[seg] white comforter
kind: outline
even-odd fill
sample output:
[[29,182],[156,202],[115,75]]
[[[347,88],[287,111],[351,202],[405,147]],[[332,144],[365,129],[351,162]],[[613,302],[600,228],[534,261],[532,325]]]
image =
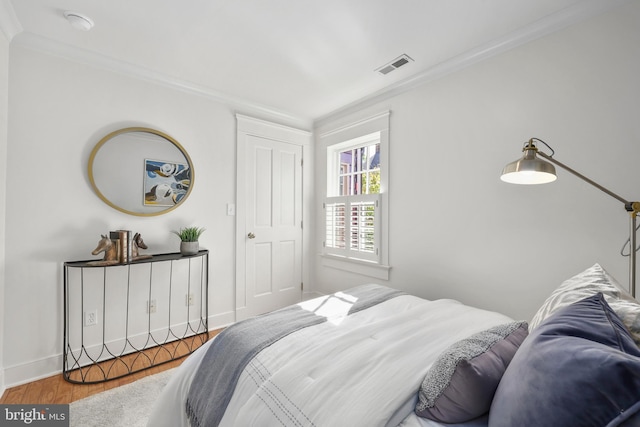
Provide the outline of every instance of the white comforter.
[[[276,426],[404,426],[435,426],[439,424],[417,418],[413,412],[418,390],[426,372],[441,352],[455,342],[477,332],[513,320],[504,315],[467,306],[452,300],[430,301],[407,295],[400,296],[350,316],[344,316],[349,307],[348,294],[338,298],[328,296],[302,303],[303,307],[330,318],[328,322],[303,329],[286,337],[259,353],[243,372],[222,421],[221,426],[255,427]],[[189,386],[207,347],[207,343],[184,362],[159,399],[147,425],[155,427],[189,427],[184,409]]]

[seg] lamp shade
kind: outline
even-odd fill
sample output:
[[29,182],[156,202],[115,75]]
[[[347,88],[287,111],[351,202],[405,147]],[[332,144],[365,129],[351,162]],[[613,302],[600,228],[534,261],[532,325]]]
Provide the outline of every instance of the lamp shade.
[[537,157],[536,155],[537,147],[529,145],[524,150],[525,154],[522,158],[506,165],[502,171],[501,180],[508,183],[519,184],[542,184],[552,182],[556,180],[556,176],[555,167],[550,163]]

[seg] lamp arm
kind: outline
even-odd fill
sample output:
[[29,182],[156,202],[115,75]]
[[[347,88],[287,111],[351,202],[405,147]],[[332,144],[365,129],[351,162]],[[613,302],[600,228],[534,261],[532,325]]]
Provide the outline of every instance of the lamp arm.
[[626,211],[630,212],[630,235],[629,242],[630,246],[629,275],[629,289],[631,294],[635,299],[636,293],[636,236],[637,232],[636,219],[638,213],[640,213],[640,202],[631,202],[623,198],[571,168],[563,163],[556,160],[552,157],[538,150],[537,154],[554,164],[564,169],[607,194],[623,203]]
[[540,151],[539,150],[536,154],[564,169],[581,179],[623,203],[627,211],[634,211],[634,203],[630,202],[590,179],[566,165],[558,161],[552,157]]

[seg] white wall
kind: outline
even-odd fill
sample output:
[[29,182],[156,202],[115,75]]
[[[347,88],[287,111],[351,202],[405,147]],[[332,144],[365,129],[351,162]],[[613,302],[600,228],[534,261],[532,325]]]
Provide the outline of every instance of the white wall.
[[[9,42],[4,34],[0,31],[0,206],[6,206],[6,188],[7,135],[8,93]],[[0,207],[0,348],[4,348],[4,328],[5,320],[4,316],[5,308],[5,237],[5,209]],[[3,351],[0,351],[0,394],[1,396],[5,388]]]
[[[141,232],[149,248],[146,253],[176,252],[180,241],[170,231],[186,225],[204,226],[207,230],[200,239],[201,246],[210,250],[210,327],[220,326],[233,321],[235,279],[234,264],[235,217],[226,216],[226,203],[235,201],[235,111],[206,98],[170,89],[30,50],[12,42],[9,69],[9,124],[8,131],[6,209],[0,215],[6,215],[6,278],[3,316],[5,320],[3,353],[6,384],[11,385],[60,371],[62,347],[62,263],[66,260],[94,259],[91,254],[101,233],[120,228]],[[171,135],[189,152],[195,168],[195,186],[188,200],[179,208],[165,215],[141,218],[120,213],[104,204],[91,190],[86,169],[91,148],[106,134],[116,129],[134,125],[153,127]]]
[[[640,2],[633,2],[619,9],[488,60],[347,117],[340,117],[316,129],[316,134],[383,109],[391,109],[390,138],[390,250],[391,278],[387,284],[427,298],[454,298],[470,304],[502,312],[520,319],[530,319],[539,305],[561,281],[598,262],[626,286],[628,258],[620,257],[619,250],[628,235],[628,217],[621,203],[561,170],[557,182],[544,186],[516,186],[503,183],[498,178],[504,165],[520,157],[522,145],[531,137],[541,137],[556,149],[556,158],[627,198],[639,200],[640,190],[637,166],[640,155],[640,107],[637,100],[640,89]],[[329,292],[359,283],[378,281],[322,266],[318,256],[315,279],[317,292]],[[326,147],[317,146],[316,203],[321,203],[326,178],[322,173]],[[321,251],[322,222],[317,224],[317,252]]]

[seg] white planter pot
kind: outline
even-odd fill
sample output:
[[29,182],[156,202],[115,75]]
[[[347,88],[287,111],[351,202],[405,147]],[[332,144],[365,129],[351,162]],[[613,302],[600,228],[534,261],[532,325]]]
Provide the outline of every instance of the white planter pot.
[[181,242],[180,249],[181,254],[184,255],[194,255],[198,253],[199,249],[199,242],[197,241],[195,242]]

